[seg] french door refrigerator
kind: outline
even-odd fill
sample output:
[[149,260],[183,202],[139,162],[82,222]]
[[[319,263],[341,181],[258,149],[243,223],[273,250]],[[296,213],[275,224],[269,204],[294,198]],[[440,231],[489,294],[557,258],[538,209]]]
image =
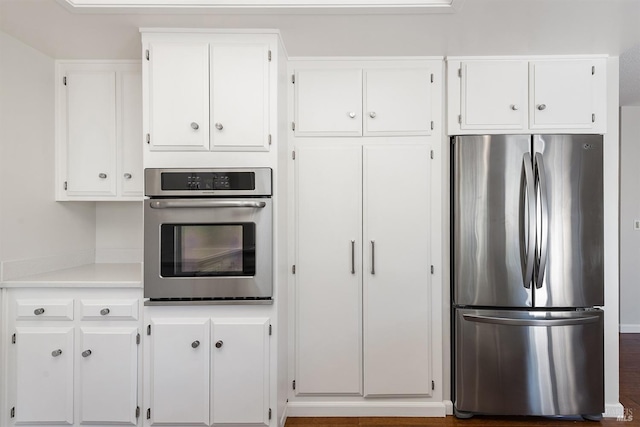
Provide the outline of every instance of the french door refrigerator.
[[486,135],[453,137],[452,142],[452,265],[454,413],[461,418],[476,414],[566,416],[582,415],[586,418],[598,418],[604,410],[603,312],[599,307],[604,306],[603,239],[603,144],[601,135]]

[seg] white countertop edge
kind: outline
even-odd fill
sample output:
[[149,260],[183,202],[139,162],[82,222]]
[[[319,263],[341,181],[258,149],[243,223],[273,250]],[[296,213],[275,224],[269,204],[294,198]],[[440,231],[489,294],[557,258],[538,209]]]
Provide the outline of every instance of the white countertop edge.
[[142,264],[138,263],[124,264],[91,264],[34,275],[19,278],[1,282],[0,287],[5,288],[36,287],[47,288],[142,288]]

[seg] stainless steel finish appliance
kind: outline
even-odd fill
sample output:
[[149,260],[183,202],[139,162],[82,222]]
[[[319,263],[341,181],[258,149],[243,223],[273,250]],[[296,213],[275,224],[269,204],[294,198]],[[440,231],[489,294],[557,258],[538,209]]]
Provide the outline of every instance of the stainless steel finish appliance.
[[454,334],[454,411],[460,418],[475,414],[597,416],[604,412],[603,311],[597,307],[604,305],[603,240],[603,178],[602,137],[598,135],[494,135],[454,137],[452,141],[452,286]]
[[149,197],[144,203],[144,295],[154,303],[270,303],[272,296],[272,202],[271,169],[267,168],[249,169],[145,169],[145,195]]

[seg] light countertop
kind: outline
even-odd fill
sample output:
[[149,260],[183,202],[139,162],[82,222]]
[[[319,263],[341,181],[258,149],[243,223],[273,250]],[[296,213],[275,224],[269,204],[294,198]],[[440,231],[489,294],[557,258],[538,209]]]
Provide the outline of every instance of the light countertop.
[[138,263],[116,264],[88,264],[77,267],[53,271],[51,272],[23,277],[6,281],[0,283],[0,287],[10,288],[23,287],[38,287],[55,288],[72,287],[83,288],[100,287],[123,288],[142,288],[142,264]]

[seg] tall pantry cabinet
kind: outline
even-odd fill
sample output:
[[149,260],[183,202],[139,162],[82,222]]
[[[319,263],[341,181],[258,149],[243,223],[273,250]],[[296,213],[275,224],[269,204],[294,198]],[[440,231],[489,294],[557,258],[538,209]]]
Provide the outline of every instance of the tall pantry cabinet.
[[295,199],[294,331],[294,365],[289,410],[292,415],[344,414],[349,415],[403,415],[443,415],[442,394],[440,313],[441,283],[439,259],[440,250],[438,202],[442,135],[442,61],[437,59],[397,61],[293,61],[291,66],[293,107],[291,112]]

